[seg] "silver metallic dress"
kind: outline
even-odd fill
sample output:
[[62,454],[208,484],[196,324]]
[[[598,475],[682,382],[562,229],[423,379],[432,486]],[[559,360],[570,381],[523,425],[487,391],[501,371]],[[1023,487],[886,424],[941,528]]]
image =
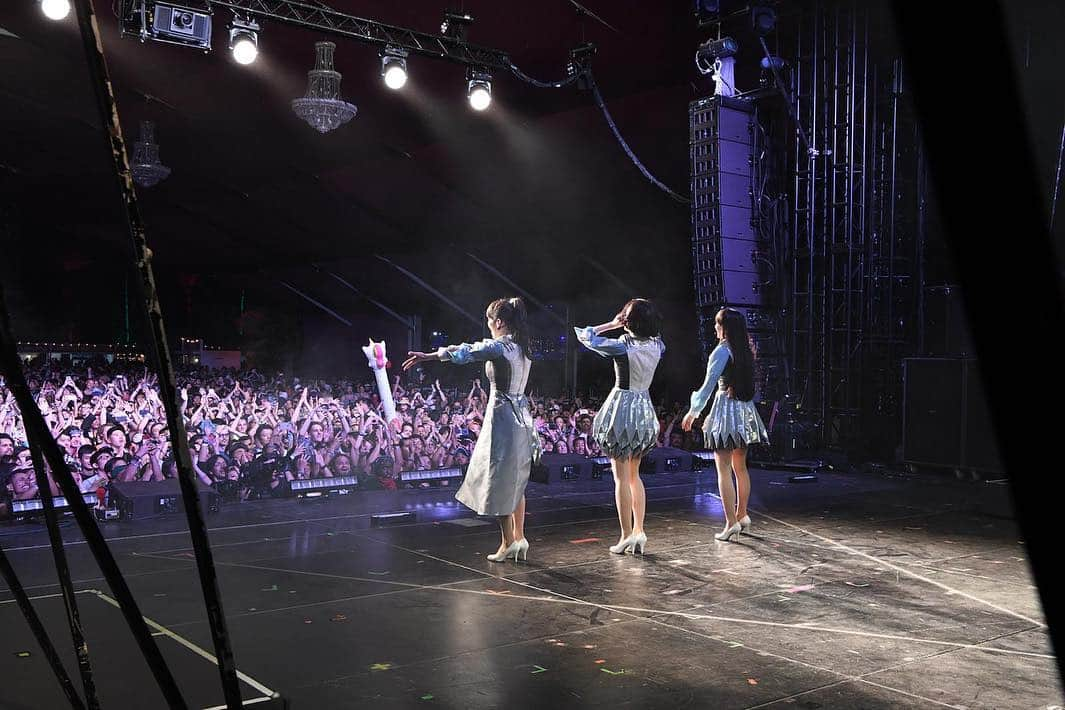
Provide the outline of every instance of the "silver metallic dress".
[[480,515],[501,516],[513,513],[525,492],[532,463],[539,458],[539,441],[525,393],[531,362],[509,335],[472,344],[463,344],[452,349],[442,348],[436,352],[439,359],[457,364],[483,361],[490,386],[484,420],[468,465],[464,481],[456,494],[456,499]]
[[698,417],[715,387],[716,391],[710,411],[703,424],[706,447],[712,450],[729,450],[747,448],[750,444],[769,443],[768,434],[753,401],[743,401],[729,396],[724,375],[731,362],[731,352],[727,343],[721,342],[712,352],[708,362],[706,378],[700,389],[692,393],[689,413]]
[[617,339],[607,338],[597,335],[592,327],[574,329],[581,343],[594,352],[614,360],[616,384],[603,403],[593,421],[592,434],[606,456],[616,459],[625,459],[642,456],[656,446],[660,425],[648,391],[658,364],[665,350],[664,342],[658,337],[642,339],[627,334]]

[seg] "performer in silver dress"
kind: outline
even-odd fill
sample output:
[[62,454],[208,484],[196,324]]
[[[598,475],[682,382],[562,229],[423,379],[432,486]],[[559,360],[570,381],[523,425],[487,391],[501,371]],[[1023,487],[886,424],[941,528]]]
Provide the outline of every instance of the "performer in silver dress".
[[716,392],[710,412],[703,423],[706,445],[713,450],[718,476],[719,489],[726,517],[726,528],[715,536],[718,540],[729,541],[735,534],[749,529],[751,522],[747,512],[750,493],[750,482],[746,461],[748,445],[768,442],[768,434],[754,404],[754,367],[755,353],[749,338],[743,313],[730,308],[723,308],[715,316],[715,330],[719,343],[709,357],[706,376],[701,388],[691,394],[691,407],[682,422],[682,429],[690,431],[693,423],[700,415],[716,386]]
[[471,344],[452,345],[441,348],[435,353],[410,352],[402,367],[407,370],[419,362],[440,361],[462,365],[472,362],[484,362],[490,388],[484,420],[468,465],[464,481],[455,498],[480,515],[495,516],[501,529],[502,541],[497,553],[486,555],[492,562],[502,562],[509,557],[526,559],[529,545],[524,535],[525,500],[524,494],[532,463],[539,458],[539,440],[525,393],[531,366],[525,305],[520,298],[497,299],[488,306],[486,316],[492,338]]
[[[640,462],[645,453],[656,445],[659,431],[659,422],[648,391],[658,364],[665,350],[665,346],[660,336],[660,317],[654,305],[646,299],[633,299],[628,302],[612,321],[598,326],[575,329],[580,342],[593,351],[614,361],[616,384],[603,403],[593,421],[592,434],[604,453],[610,458],[615,480],[615,497],[621,529],[621,538],[617,544],[609,548],[612,553],[623,554],[629,549],[642,554],[647,538],[644,529],[646,502],[645,490],[639,475]],[[618,338],[604,338],[601,333],[624,329],[625,333]]]

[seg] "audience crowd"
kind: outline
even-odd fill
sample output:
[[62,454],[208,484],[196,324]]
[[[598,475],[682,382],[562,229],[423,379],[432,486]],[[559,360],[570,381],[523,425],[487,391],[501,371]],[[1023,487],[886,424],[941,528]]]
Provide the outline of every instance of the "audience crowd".
[[[443,384],[423,368],[393,378],[393,395],[399,421],[386,424],[379,395],[367,369],[362,380],[308,381],[278,373],[272,376],[253,369],[211,369],[188,366],[177,371],[181,410],[197,477],[230,501],[289,495],[292,480],[352,475],[362,489],[392,489],[429,483],[403,484],[401,471],[465,467],[483,424],[487,394],[483,378]],[[139,363],[99,361],[75,365],[61,360],[33,361],[24,366],[29,387],[82,492],[94,493],[117,481],[158,481],[177,476],[170,435],[155,376]],[[530,397],[544,453],[602,456],[590,432],[600,396],[546,396],[533,392]],[[0,378],[0,513],[10,512],[10,501],[32,499],[39,495],[20,412],[7,385]],[[684,405],[659,406],[662,445],[692,450],[702,448],[699,431],[684,433],[680,426]],[[473,369],[434,374],[467,376]],[[53,494],[59,491],[47,470]],[[433,485],[448,485],[447,478]]]

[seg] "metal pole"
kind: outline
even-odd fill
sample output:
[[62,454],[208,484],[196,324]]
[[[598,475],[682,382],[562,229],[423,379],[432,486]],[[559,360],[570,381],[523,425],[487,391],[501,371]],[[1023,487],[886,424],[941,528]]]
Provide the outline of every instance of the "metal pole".
[[39,493],[42,503],[46,525],[52,549],[53,556],[79,670],[89,710],[97,710],[100,706],[97,698],[90,659],[64,548],[53,498],[39,443],[26,432]]
[[574,333],[572,329],[573,324],[571,317],[569,305],[567,303],[566,308],[567,331],[566,335],[567,351],[567,370],[570,353],[572,356],[572,364],[571,397],[576,400],[578,384],[578,366],[580,354],[580,348],[576,342]]
[[[178,476],[191,537],[226,704],[230,710],[241,708],[242,701],[208,536],[197,494],[196,484],[183,417],[178,407],[177,388],[151,262],[152,254],[147,243],[111,83],[102,49],[102,41],[91,0],[76,0],[74,4],[101,120],[108,133],[108,142],[118,188],[123,199],[129,233],[142,283],[143,296],[158,367],[160,398],[164,407],[178,467]],[[169,680],[174,688],[166,688],[172,702],[183,706],[184,702],[167,670],[166,678],[157,670],[157,681]],[[64,464],[55,449],[58,462],[51,462],[53,471]],[[160,656],[158,660],[162,669],[166,666]],[[159,653],[153,642],[150,650]],[[76,506],[80,501],[70,501]]]
[[87,544],[117,600],[133,635],[166,700],[171,708],[187,708],[186,704],[174,679],[140,612],[137,604],[94,518],[85,504],[55,440],[51,435],[37,405],[30,392],[19,360],[2,289],[0,289],[0,368],[21,412],[28,437],[37,441],[78,523]]
[[72,707],[76,710],[85,710],[85,706],[77,694],[73,684],[63,665],[55,648],[34,609],[4,551],[0,546],[0,575],[2,575],[55,674]]

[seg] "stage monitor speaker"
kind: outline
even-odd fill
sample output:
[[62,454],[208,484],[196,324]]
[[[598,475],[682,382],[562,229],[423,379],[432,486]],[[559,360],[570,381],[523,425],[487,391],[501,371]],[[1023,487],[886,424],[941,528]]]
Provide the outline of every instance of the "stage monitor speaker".
[[545,482],[549,484],[561,481],[569,481],[581,479],[587,480],[592,478],[594,464],[591,459],[577,454],[556,454],[546,453],[541,456],[541,464],[547,467],[548,478]]
[[[162,481],[142,482],[113,482],[110,488],[110,501],[120,512],[123,519],[131,520],[155,517],[162,514],[184,512],[184,506],[178,479],[167,479]],[[219,510],[220,496],[215,490],[200,481],[196,481],[197,498],[203,515]]]
[[657,447],[646,454],[641,461],[640,474],[659,474],[677,472],[691,472],[693,468],[692,454],[685,450],[668,447]]

